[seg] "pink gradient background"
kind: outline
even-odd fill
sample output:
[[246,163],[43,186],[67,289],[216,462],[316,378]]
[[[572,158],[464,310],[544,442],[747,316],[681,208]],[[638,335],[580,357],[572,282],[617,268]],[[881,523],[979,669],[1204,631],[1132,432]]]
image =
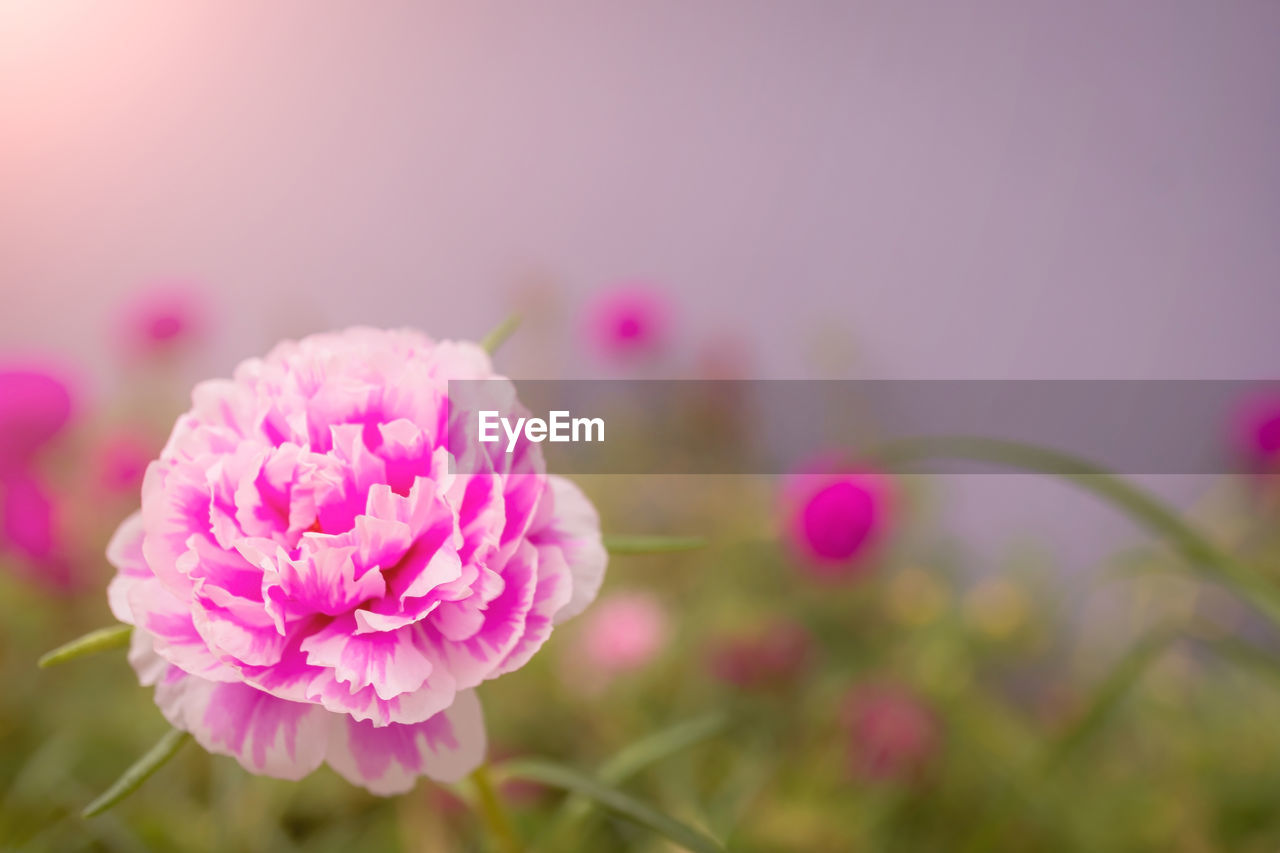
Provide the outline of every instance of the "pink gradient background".
[[[849,375],[907,377],[1243,378],[1275,376],[1280,359],[1280,4],[1267,0],[1050,3],[676,2],[647,3],[215,2],[211,0],[0,0],[0,342],[5,348],[61,351],[108,375],[110,332],[103,319],[143,283],[188,278],[213,287],[220,331],[201,369],[221,373],[280,336],[357,322],[416,325],[435,335],[479,336],[507,311],[518,281],[546,275],[560,284],[570,305],[617,278],[652,277],[675,292],[685,335],[739,334],[755,342],[759,376],[812,376],[814,336],[848,333],[857,344]],[[1049,486],[1042,502],[1019,501],[1018,513],[1041,514],[1061,497]],[[592,375],[579,361],[566,360],[563,375]],[[989,477],[976,490],[1003,489]]]

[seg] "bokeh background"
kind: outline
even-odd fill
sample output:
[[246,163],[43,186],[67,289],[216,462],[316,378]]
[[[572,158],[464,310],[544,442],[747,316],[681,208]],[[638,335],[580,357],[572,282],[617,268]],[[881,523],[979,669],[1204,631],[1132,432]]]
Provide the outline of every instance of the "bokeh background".
[[[501,367],[516,377],[975,378],[1274,378],[1280,359],[1280,96],[1280,6],[1270,2],[972,3],[304,3],[0,0],[0,356],[12,363],[54,365],[75,388],[78,430],[49,469],[67,498],[80,563],[90,562],[130,504],[129,473],[157,447],[193,380],[226,373],[281,338],[358,323],[416,326],[437,337],[478,337],[514,310],[526,324],[502,353]],[[942,612],[964,613],[963,591],[1021,565],[1046,586],[1022,604],[1052,638],[1025,676],[1088,691],[1141,625],[1101,580],[1117,562],[1151,558],[1149,540],[1109,509],[1054,482],[984,475],[921,484],[914,524],[880,586],[831,597],[791,590],[783,554],[619,563],[618,588],[654,590],[671,605],[733,589],[729,616],[667,607],[677,649],[700,649],[716,631],[760,622],[759,597],[781,596],[839,663],[806,676],[817,709],[871,659],[945,705],[977,715],[1013,755],[1046,733],[1034,726],[1010,736],[976,707],[951,701],[927,676],[961,650],[985,660],[960,634],[929,633],[924,677],[875,643],[877,618],[908,633],[952,622],[893,617],[884,600],[917,601],[943,571]],[[21,813],[71,783],[100,786],[160,729],[123,667],[36,676],[29,662],[49,644],[105,618],[93,573],[71,604],[17,574],[6,588],[6,779]],[[1163,849],[1274,848],[1280,837],[1266,806],[1274,771],[1228,773],[1226,731],[1252,732],[1236,703],[1170,722],[1168,785],[1152,795],[1150,820],[1107,812],[1106,797],[1157,774],[1145,752],[1111,780],[1068,775],[1058,795],[1093,786],[1071,827],[1055,822],[1054,795],[1012,818],[1035,842]],[[872,795],[882,818],[845,821],[840,789],[774,791],[747,838],[760,849],[904,846],[914,820],[927,848],[975,812],[998,824],[1000,781],[959,806],[934,791]],[[616,482],[596,486],[607,523],[735,534],[768,521],[773,484],[760,482],[714,514],[696,500],[730,487],[708,481],[674,504]],[[579,711],[585,721],[644,707],[580,748],[592,760],[667,720],[727,703],[721,694],[655,699],[696,678],[702,655],[667,655],[670,665]],[[662,301],[665,334],[643,363],[613,360],[592,340],[593,305],[636,283]],[[1144,482],[1250,548],[1274,520],[1240,483],[1166,476]],[[38,845],[192,849],[209,839],[175,834],[159,798],[96,830],[10,823]],[[1111,646],[1068,668],[1073,631],[1100,597],[1110,608]],[[548,723],[500,727],[513,750],[547,742],[573,753]],[[119,724],[95,740],[77,703],[102,690]],[[183,806],[207,830],[206,772],[189,756],[196,795]],[[1135,590],[1141,601],[1196,601],[1197,591]],[[285,823],[283,843],[316,843],[312,825]],[[583,844],[646,842],[601,826]],[[980,779],[985,746],[950,784]],[[973,850],[997,844],[982,827],[962,835]],[[852,613],[866,619],[856,641],[836,630]],[[558,678],[552,663],[523,688],[534,693]],[[1147,829],[1133,838],[1104,828],[1126,818]],[[1010,653],[1043,648],[1009,632]],[[47,771],[47,786],[12,787]],[[1162,802],[1199,804],[1165,816]],[[1178,705],[1166,684],[1152,702]]]

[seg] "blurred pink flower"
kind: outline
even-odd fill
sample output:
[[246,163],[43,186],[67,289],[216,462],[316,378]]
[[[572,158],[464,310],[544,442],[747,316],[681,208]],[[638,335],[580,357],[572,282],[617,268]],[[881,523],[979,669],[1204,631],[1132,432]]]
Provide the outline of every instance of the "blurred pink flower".
[[102,436],[94,448],[93,466],[98,487],[109,495],[136,495],[140,491],[147,466],[160,449],[138,429],[122,428]]
[[525,442],[511,454],[495,445],[448,445],[472,453],[468,474],[451,474],[447,439],[466,414],[448,410],[448,380],[497,378],[486,353],[473,343],[435,342],[418,332],[356,328],[279,344],[267,357],[242,362],[232,379],[203,382],[144,481],[141,510],[120,527],[107,552],[118,572],[108,591],[115,616],[136,626],[130,660],[169,721],[213,752],[231,755],[252,772],[296,780],[326,762],[347,779],[381,795],[407,791],[420,775],[455,782],[481,763],[485,745],[483,721],[473,687],[524,665],[546,640],[555,624],[583,610],[596,595],[606,564],[597,513],[575,485],[547,474],[538,445]]
[[200,335],[204,330],[207,318],[207,308],[198,290],[191,285],[171,284],[152,288],[137,295],[125,305],[122,320],[122,332],[126,350],[134,354],[155,355],[168,352]]
[[783,686],[795,680],[813,657],[814,647],[811,635],[803,626],[791,620],[778,619],[771,622],[765,628],[746,635],[726,637],[714,642],[710,655],[709,667],[713,677],[740,688],[755,689]]
[[0,475],[28,469],[36,452],[60,433],[68,424],[74,408],[71,386],[65,378],[48,369],[15,366],[0,369]]
[[861,574],[870,566],[870,558],[882,539],[891,514],[892,488],[887,478],[874,472],[849,466],[833,456],[812,463],[786,479],[781,492],[781,508],[785,539],[791,549],[813,575],[828,579],[845,578]]
[[658,355],[666,344],[670,329],[671,308],[668,300],[653,286],[643,283],[628,283],[600,292],[586,308],[586,332],[588,340],[599,353],[606,357],[617,360],[631,360]]
[[1270,395],[1258,396],[1246,402],[1241,408],[1236,421],[1234,439],[1237,451],[1252,470],[1259,473],[1280,473],[1280,393]]
[[938,721],[932,712],[913,692],[901,685],[888,683],[868,684],[856,686],[848,695],[842,708],[842,721],[849,739],[849,757],[851,770],[858,777],[874,780],[903,780],[917,775],[938,751],[940,735]]
[[0,370],[0,549],[16,557],[16,566],[32,580],[52,590],[69,591],[73,584],[72,567],[61,534],[62,506],[40,472],[39,457],[67,426],[75,408],[71,384],[63,374],[45,367],[13,365]]
[[0,551],[8,551],[17,558],[16,565],[30,580],[52,591],[69,592],[77,584],[61,535],[62,505],[44,483],[34,474],[14,474],[0,478]]
[[659,600],[653,595],[642,592],[625,592],[614,594],[598,602],[584,621],[581,642],[583,661],[587,668],[599,674],[614,674],[632,671],[642,668],[652,661],[666,644],[668,633],[666,613]]

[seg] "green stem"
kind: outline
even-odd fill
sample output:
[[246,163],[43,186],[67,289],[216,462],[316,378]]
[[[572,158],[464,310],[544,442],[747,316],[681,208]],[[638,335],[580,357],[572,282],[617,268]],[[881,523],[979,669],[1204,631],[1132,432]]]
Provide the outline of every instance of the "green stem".
[[604,546],[611,555],[637,555],[680,552],[705,548],[709,544],[705,538],[697,536],[672,536],[628,535],[604,535]]
[[1154,661],[1178,639],[1178,634],[1171,630],[1159,630],[1146,637],[1115,663],[1094,694],[1083,713],[1056,741],[1048,752],[1046,764],[1050,770],[1059,765],[1103,725],[1133,686]]
[[43,655],[38,662],[39,668],[45,668],[60,664],[86,655],[128,646],[133,628],[129,625],[117,625],[96,630],[69,642]]
[[514,314],[505,319],[500,325],[492,330],[481,340],[480,345],[491,357],[501,346],[517,329],[522,321],[519,315]]
[[476,790],[476,806],[497,848],[504,853],[522,853],[524,847],[516,834],[510,819],[493,784],[487,764],[483,764],[471,774],[471,780]]
[[1142,526],[1166,539],[1170,545],[1194,566],[1232,587],[1280,628],[1280,591],[1265,578],[1221,549],[1156,497],[1111,472],[1081,458],[1054,450],[1016,442],[978,437],[959,436],[908,439],[887,445],[872,455],[873,459],[891,467],[933,458],[966,459],[1060,477],[1110,502]]
[[157,744],[135,763],[105,792],[91,803],[82,811],[81,816],[85,818],[93,817],[106,811],[138,789],[145,781],[174,756],[190,737],[189,733],[176,729],[170,729]]

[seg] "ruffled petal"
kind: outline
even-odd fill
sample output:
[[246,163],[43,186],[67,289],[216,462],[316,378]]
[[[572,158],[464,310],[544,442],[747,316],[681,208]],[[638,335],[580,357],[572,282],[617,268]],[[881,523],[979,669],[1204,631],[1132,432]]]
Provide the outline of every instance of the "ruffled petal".
[[460,781],[479,766],[484,758],[486,743],[482,711],[473,691],[459,693],[455,702],[447,710],[419,723],[408,725],[395,724],[379,728],[367,723],[331,716],[331,729],[325,761],[344,778],[378,795],[388,796],[410,791],[419,777],[424,775],[438,782],[449,783]]
[[109,583],[107,591],[109,606],[114,616],[120,621],[133,624],[134,620],[128,601],[130,590],[137,584],[153,576],[142,555],[143,527],[141,513],[135,512],[121,523],[108,544],[106,554],[108,562],[117,569],[117,573]]
[[540,552],[550,545],[560,549],[572,575],[572,592],[567,603],[555,613],[555,623],[560,623],[581,613],[596,597],[602,584],[608,559],[603,541],[598,513],[582,491],[569,480],[555,475],[547,477],[551,494],[549,516],[541,519],[541,525],[530,532],[529,540],[539,547]]
[[241,683],[216,683],[171,670],[156,689],[156,701],[171,724],[192,734],[199,744],[210,752],[234,757],[245,769],[257,774],[291,780],[300,780],[323,762],[332,730],[331,715],[314,705],[285,701]]
[[372,686],[379,697],[388,700],[420,689],[431,674],[433,666],[429,656],[414,643],[414,633],[410,627],[387,633],[354,635],[354,618],[334,620],[330,625],[305,639],[300,648],[307,656],[307,663],[332,669],[338,681],[349,685],[351,692]]

